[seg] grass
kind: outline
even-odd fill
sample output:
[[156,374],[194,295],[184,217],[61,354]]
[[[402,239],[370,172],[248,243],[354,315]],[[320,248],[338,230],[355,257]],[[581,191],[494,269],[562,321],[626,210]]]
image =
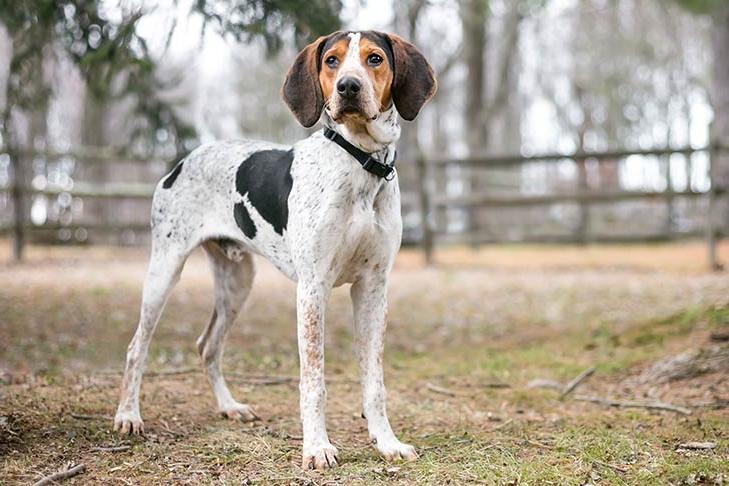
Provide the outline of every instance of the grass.
[[[729,373],[716,373],[669,384],[641,384],[637,377],[654,361],[707,343],[710,331],[727,326],[729,285],[726,277],[686,269],[679,261],[671,271],[615,266],[617,249],[611,250],[609,264],[596,268],[592,252],[585,264],[549,267],[550,260],[580,262],[571,249],[550,248],[540,263],[536,250],[498,251],[507,262],[527,255],[531,263],[499,268],[486,263],[472,268],[459,267],[460,253],[440,255],[445,264],[429,269],[419,267],[413,254],[404,252],[392,277],[390,322],[385,363],[391,423],[402,439],[416,446],[422,457],[415,463],[389,464],[378,458],[368,441],[352,354],[347,289],[338,289],[332,297],[327,322],[328,423],[330,435],[341,452],[342,466],[329,472],[304,472],[299,467],[301,446],[297,384],[254,385],[247,376],[297,374],[294,286],[263,264],[249,304],[229,340],[224,363],[234,395],[253,405],[264,420],[251,424],[228,422],[215,414],[212,394],[199,368],[193,341],[209,317],[211,284],[200,255],[193,256],[161,322],[150,351],[149,371],[179,370],[183,373],[146,376],[142,391],[142,408],[147,434],[144,438],[120,438],[111,431],[125,349],[135,324],[144,265],[144,251],[95,249],[36,249],[29,264],[0,266],[0,395],[0,484],[27,484],[72,462],[86,464],[87,472],[67,482],[71,484],[529,484],[725,484],[729,479],[729,413],[718,405],[729,399]],[[560,397],[556,391],[527,386],[534,378],[565,382],[593,364],[598,370],[576,393],[630,400],[661,400],[692,408],[692,415],[604,407]],[[713,450],[684,452],[676,445],[691,441],[715,441]],[[130,451],[94,452],[93,447],[131,444]],[[455,397],[436,393],[428,383],[448,389]],[[678,247],[676,259],[692,253]],[[671,260],[665,247],[659,258]]]

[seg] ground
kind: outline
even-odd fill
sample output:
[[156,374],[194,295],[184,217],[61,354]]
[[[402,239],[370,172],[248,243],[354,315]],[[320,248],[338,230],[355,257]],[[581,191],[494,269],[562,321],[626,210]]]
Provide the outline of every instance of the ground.
[[[8,264],[8,244],[0,243],[0,302],[0,484],[31,483],[70,464],[84,463],[86,471],[66,484],[156,484],[160,483],[293,484],[726,484],[729,477],[729,372],[696,373],[689,378],[662,384],[643,380],[645,371],[657,360],[709,344],[711,334],[723,333],[729,321],[729,275],[704,271],[705,254],[700,243],[640,246],[576,247],[496,247],[439,251],[436,266],[425,268],[417,251],[403,250],[392,277],[385,367],[391,422],[403,440],[415,445],[421,456],[417,463],[385,464],[368,443],[352,350],[351,315],[346,288],[335,290],[328,312],[327,329],[328,424],[331,437],[340,452],[341,466],[328,472],[301,471],[300,464],[294,286],[263,261],[251,298],[230,338],[224,361],[235,397],[252,405],[263,420],[249,424],[228,421],[216,414],[212,394],[201,372],[194,342],[211,313],[211,281],[202,255],[194,254],[171,298],[152,345],[141,401],[147,435],[140,438],[120,437],[111,432],[125,350],[136,324],[146,253],[145,249],[32,247],[26,264]],[[640,408],[617,408],[576,399],[587,396],[643,403],[660,401],[687,408],[690,414]],[[534,379],[567,382],[592,365],[597,371],[563,400],[555,389],[534,387]],[[684,450],[678,445],[688,442],[712,442],[712,450]],[[93,448],[130,445],[128,450],[107,453]]]

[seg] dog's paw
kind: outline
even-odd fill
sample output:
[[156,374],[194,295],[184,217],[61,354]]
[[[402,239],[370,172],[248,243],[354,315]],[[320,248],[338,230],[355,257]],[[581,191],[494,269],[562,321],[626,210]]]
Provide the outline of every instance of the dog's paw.
[[144,434],[144,425],[140,415],[138,412],[121,412],[121,411],[116,414],[114,421],[114,430],[123,435],[140,435]]
[[220,409],[221,414],[226,418],[233,420],[236,420],[244,422],[248,422],[260,420],[258,416],[250,406],[245,404],[236,403]]
[[393,439],[388,441],[379,441],[375,442],[375,446],[382,457],[389,462],[406,461],[413,461],[418,459],[418,454],[413,446],[403,443],[396,439]]
[[336,448],[330,444],[327,444],[322,446],[314,447],[304,450],[302,464],[302,469],[310,469],[323,470],[335,467],[338,465],[338,452]]

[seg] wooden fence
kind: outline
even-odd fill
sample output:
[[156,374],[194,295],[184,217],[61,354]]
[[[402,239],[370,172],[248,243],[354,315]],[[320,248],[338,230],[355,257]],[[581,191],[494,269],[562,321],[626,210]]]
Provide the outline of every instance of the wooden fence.
[[[490,209],[547,207],[560,204],[573,204],[578,206],[580,215],[579,222],[571,233],[556,235],[543,235],[519,240],[541,243],[575,243],[598,242],[659,241],[690,237],[704,237],[707,244],[707,262],[712,269],[720,268],[716,252],[717,242],[726,226],[718,221],[716,212],[717,200],[724,192],[713,177],[712,162],[718,154],[729,152],[726,147],[708,146],[699,148],[684,147],[649,150],[621,150],[567,154],[557,153],[530,156],[512,155],[463,158],[459,159],[439,158],[418,161],[419,199],[421,209],[420,224],[422,231],[421,242],[428,262],[432,261],[433,247],[439,243],[454,243],[479,244],[500,241],[504,238],[486,238],[477,222],[454,234],[436,223],[436,213],[455,208],[463,210],[467,213],[476,209]],[[563,162],[573,163],[577,176],[573,189],[536,194],[525,194],[519,191],[509,194],[493,195],[488,189],[464,194],[450,195],[436,187],[438,182],[448,178],[442,174],[446,169],[454,167],[472,171],[491,171],[495,169],[520,169],[529,164],[554,164]],[[639,200],[662,201],[666,208],[667,220],[661,232],[650,234],[590,235],[591,206],[599,204],[612,204]],[[599,165],[608,163],[615,164],[635,155],[639,164],[661,159],[665,165],[665,190],[644,190],[604,189],[589,187],[585,173],[586,162]],[[696,154],[705,154],[708,186],[705,190],[695,190],[690,187],[691,175],[687,176],[686,190],[674,190],[673,177],[669,157],[677,155],[683,156],[687,162],[685,166],[687,171],[691,171],[691,158]],[[672,230],[671,218],[674,204],[681,198],[706,199],[706,211],[699,231],[677,232]]]
[[[723,191],[713,180],[711,162],[719,152],[729,152],[726,148],[711,147],[646,150],[625,150],[568,154],[558,153],[529,156],[520,155],[477,157],[454,159],[436,157],[430,160],[420,160],[415,164],[401,163],[401,179],[410,178],[409,186],[417,189],[403,192],[404,212],[417,217],[418,224],[406,234],[405,242],[421,244],[427,260],[432,262],[434,247],[439,244],[456,243],[480,244],[502,240],[498,235],[486,234],[478,223],[472,221],[460,231],[452,232],[437,221],[448,221],[448,211],[456,209],[466,213],[490,209],[547,207],[563,204],[573,204],[579,208],[579,222],[573,232],[557,235],[546,235],[520,239],[539,242],[576,242],[644,240],[662,240],[699,235],[695,232],[672,233],[670,221],[671,207],[680,198],[704,199],[707,208],[700,236],[706,239],[708,262],[712,268],[718,268],[716,244],[724,229],[715,216],[716,201]],[[157,179],[166,172],[168,165],[155,158],[131,157],[103,149],[84,148],[66,152],[42,151],[24,152],[18,155],[27,159],[41,158],[48,161],[68,158],[83,164],[155,164],[159,169],[147,183],[87,183],[75,180],[71,187],[47,185],[39,187],[14,179],[11,185],[0,187],[0,196],[5,194],[13,201],[24,200],[41,195],[54,197],[65,194],[73,198],[110,200],[149,200]],[[690,162],[692,155],[706,153],[709,185],[705,190],[695,190],[688,186],[684,191],[673,190],[671,165],[665,165],[665,190],[641,190],[603,189],[590,187],[585,176],[586,164],[615,164],[629,157],[638,156],[638,161],[660,158],[667,164],[670,156],[680,155]],[[466,174],[503,169],[518,171],[531,164],[554,164],[574,163],[577,178],[573,189],[527,195],[517,187],[511,192],[495,194],[486,188],[474,192],[464,191],[452,195],[442,189],[446,171],[457,167]],[[611,204],[638,200],[661,201],[666,205],[669,220],[663,232],[651,235],[638,234],[614,236],[590,234],[591,206],[601,204]],[[21,257],[26,232],[35,232],[83,229],[95,231],[146,231],[147,223],[123,224],[104,221],[34,226],[28,220],[28,211],[21,211],[10,222],[0,226],[0,232],[13,234],[16,244],[16,256]]]

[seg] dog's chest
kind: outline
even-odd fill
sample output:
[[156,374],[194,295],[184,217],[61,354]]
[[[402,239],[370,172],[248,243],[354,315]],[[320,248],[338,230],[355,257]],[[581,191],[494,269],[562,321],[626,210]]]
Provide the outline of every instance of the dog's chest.
[[309,159],[305,153],[294,165],[293,172],[294,185],[290,199],[291,226],[287,235],[293,252],[299,252],[293,260],[318,266],[318,274],[325,274],[339,283],[351,282],[359,273],[378,264],[385,265],[397,249],[400,237],[399,214],[399,204],[396,181],[385,181],[369,174],[354,162],[342,157],[338,150],[327,147],[318,157]]

